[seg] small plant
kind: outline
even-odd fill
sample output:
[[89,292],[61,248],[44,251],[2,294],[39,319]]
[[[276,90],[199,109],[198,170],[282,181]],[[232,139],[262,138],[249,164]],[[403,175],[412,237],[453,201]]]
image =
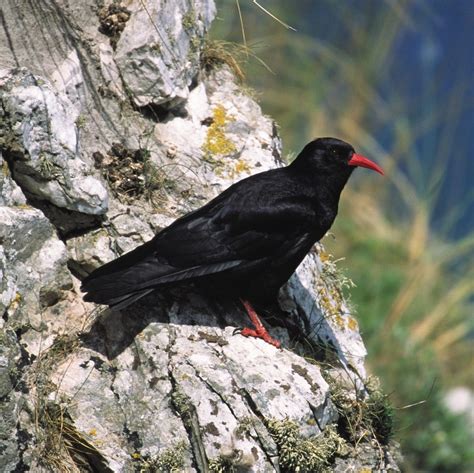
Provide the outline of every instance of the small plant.
[[166,166],[156,166],[150,158],[151,152],[147,148],[129,149],[119,143],[114,143],[109,151],[105,154],[98,152],[92,153],[96,168],[100,170],[102,175],[107,182],[114,195],[124,203],[130,203],[142,196],[152,203],[155,207],[159,206],[160,201],[165,199],[167,192],[176,189],[176,183],[165,170]]
[[196,21],[196,15],[195,10],[191,8],[187,13],[183,15],[182,22],[183,27],[186,31],[190,31],[195,27]]
[[335,265],[339,260],[334,260],[332,255],[326,252],[322,244],[318,243],[316,246],[321,265],[321,269],[320,276],[316,285],[317,296],[316,301],[325,316],[330,318],[341,328],[347,328],[351,330],[358,330],[358,325],[357,320],[350,315],[353,311],[348,302],[348,295],[345,297],[344,291],[355,286],[352,280],[346,276],[342,270]]
[[56,178],[61,174],[61,168],[55,163],[51,157],[46,154],[42,153],[39,157],[38,161],[39,165],[39,171],[43,179],[50,180]]
[[202,68],[209,71],[223,64],[227,65],[237,78],[239,81],[243,81],[245,76],[239,64],[241,59],[242,47],[234,43],[207,39],[204,43],[201,51],[200,60]]
[[[54,471],[76,471],[80,468],[88,469],[93,465],[105,472],[111,471],[108,467],[104,457],[96,446],[92,443],[90,437],[95,433],[93,428],[88,436],[77,429],[67,410],[70,400],[58,396],[58,387],[50,381],[50,376],[54,369],[79,347],[80,343],[77,334],[58,336],[50,347],[39,355],[32,368],[30,383],[36,395],[34,413],[36,432],[37,453],[40,463]],[[50,398],[54,392],[54,401]]]
[[240,422],[235,432],[237,438],[245,438],[249,436],[254,429],[255,420],[251,417],[245,417],[241,419],[240,418]]
[[185,441],[180,441],[173,446],[164,450],[153,459],[149,460],[142,460],[140,466],[140,473],[153,473],[157,472],[162,473],[178,473],[183,471],[185,462],[185,458],[184,455],[188,446]]
[[76,471],[83,468],[87,471],[93,465],[101,471],[108,472],[112,471],[108,468],[107,462],[99,450],[90,441],[85,435],[76,428],[63,403],[58,403],[46,402],[42,407],[41,417],[39,419],[39,425],[42,430],[42,434],[40,437],[42,445],[41,456],[41,461],[45,466],[53,468],[54,471]]
[[360,398],[356,397],[343,386],[333,382],[331,398],[339,414],[338,428],[341,435],[348,440],[351,444],[356,445],[363,441],[377,440],[382,445],[387,445],[393,436],[394,431],[393,422],[393,414],[394,410],[389,400],[388,396],[383,393],[376,378],[369,378],[366,384],[366,388],[368,392],[368,396],[364,398]]
[[100,23],[99,30],[101,33],[110,37],[110,44],[115,49],[122,32],[131,16],[131,12],[126,8],[114,3],[106,7],[100,9],[98,14]]
[[217,458],[209,460],[209,464],[208,465],[210,473],[235,473],[236,469],[234,466],[232,458],[227,457],[223,456],[218,456]]
[[317,437],[303,438],[300,433],[298,425],[292,421],[288,420],[271,420],[267,422],[267,427],[278,448],[280,469],[289,473],[310,473],[331,472],[330,465],[336,455],[346,455],[346,450],[345,441],[339,436],[334,426],[327,426],[323,432]]
[[85,126],[87,122],[87,118],[86,115],[82,114],[81,114],[76,118],[75,123],[76,127],[79,129],[83,129]]

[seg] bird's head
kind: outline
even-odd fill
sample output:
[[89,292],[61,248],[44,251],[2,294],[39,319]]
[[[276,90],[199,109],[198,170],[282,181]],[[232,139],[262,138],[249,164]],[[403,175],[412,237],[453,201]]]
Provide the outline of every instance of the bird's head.
[[309,165],[316,170],[320,174],[329,174],[349,177],[355,167],[365,167],[373,170],[383,175],[383,170],[377,164],[360,154],[356,154],[354,148],[349,144],[337,138],[319,138],[307,144],[303,150],[294,162],[298,166],[298,162],[305,166]]

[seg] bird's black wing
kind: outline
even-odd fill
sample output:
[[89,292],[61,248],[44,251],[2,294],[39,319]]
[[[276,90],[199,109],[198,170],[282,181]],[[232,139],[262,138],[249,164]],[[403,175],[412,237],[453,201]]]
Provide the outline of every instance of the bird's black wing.
[[163,284],[194,279],[210,274],[224,272],[233,268],[245,269],[246,265],[254,267],[289,249],[300,240],[312,216],[310,207],[302,202],[295,202],[288,198],[288,187],[282,187],[282,179],[269,179],[273,173],[263,173],[235,184],[206,205],[176,221],[145,244],[96,270],[83,281],[82,290],[90,293],[84,299],[102,303],[141,291]]

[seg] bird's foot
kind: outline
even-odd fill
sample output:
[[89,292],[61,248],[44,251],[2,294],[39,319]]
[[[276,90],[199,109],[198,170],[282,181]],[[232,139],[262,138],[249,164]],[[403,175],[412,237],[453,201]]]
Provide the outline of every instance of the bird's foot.
[[270,335],[265,328],[261,328],[254,330],[246,327],[238,331],[242,336],[249,337],[259,338],[272,345],[276,347],[276,348],[280,348],[281,342],[274,338],[270,336]]
[[248,328],[238,329],[238,332],[242,335],[246,337],[250,337],[259,338],[272,345],[280,349],[281,344],[279,341],[270,336],[266,329],[262,323],[255,310],[252,306],[248,300],[240,299],[250,318],[255,328],[253,329]]

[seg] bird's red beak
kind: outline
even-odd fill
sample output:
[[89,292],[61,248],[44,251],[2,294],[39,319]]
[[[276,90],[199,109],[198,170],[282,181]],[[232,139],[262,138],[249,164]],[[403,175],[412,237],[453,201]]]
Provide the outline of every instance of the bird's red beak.
[[384,175],[384,170],[383,172],[382,168],[372,161],[365,157],[361,155],[354,153],[352,157],[349,161],[348,164],[352,166],[359,166],[371,169],[381,174],[382,175]]

